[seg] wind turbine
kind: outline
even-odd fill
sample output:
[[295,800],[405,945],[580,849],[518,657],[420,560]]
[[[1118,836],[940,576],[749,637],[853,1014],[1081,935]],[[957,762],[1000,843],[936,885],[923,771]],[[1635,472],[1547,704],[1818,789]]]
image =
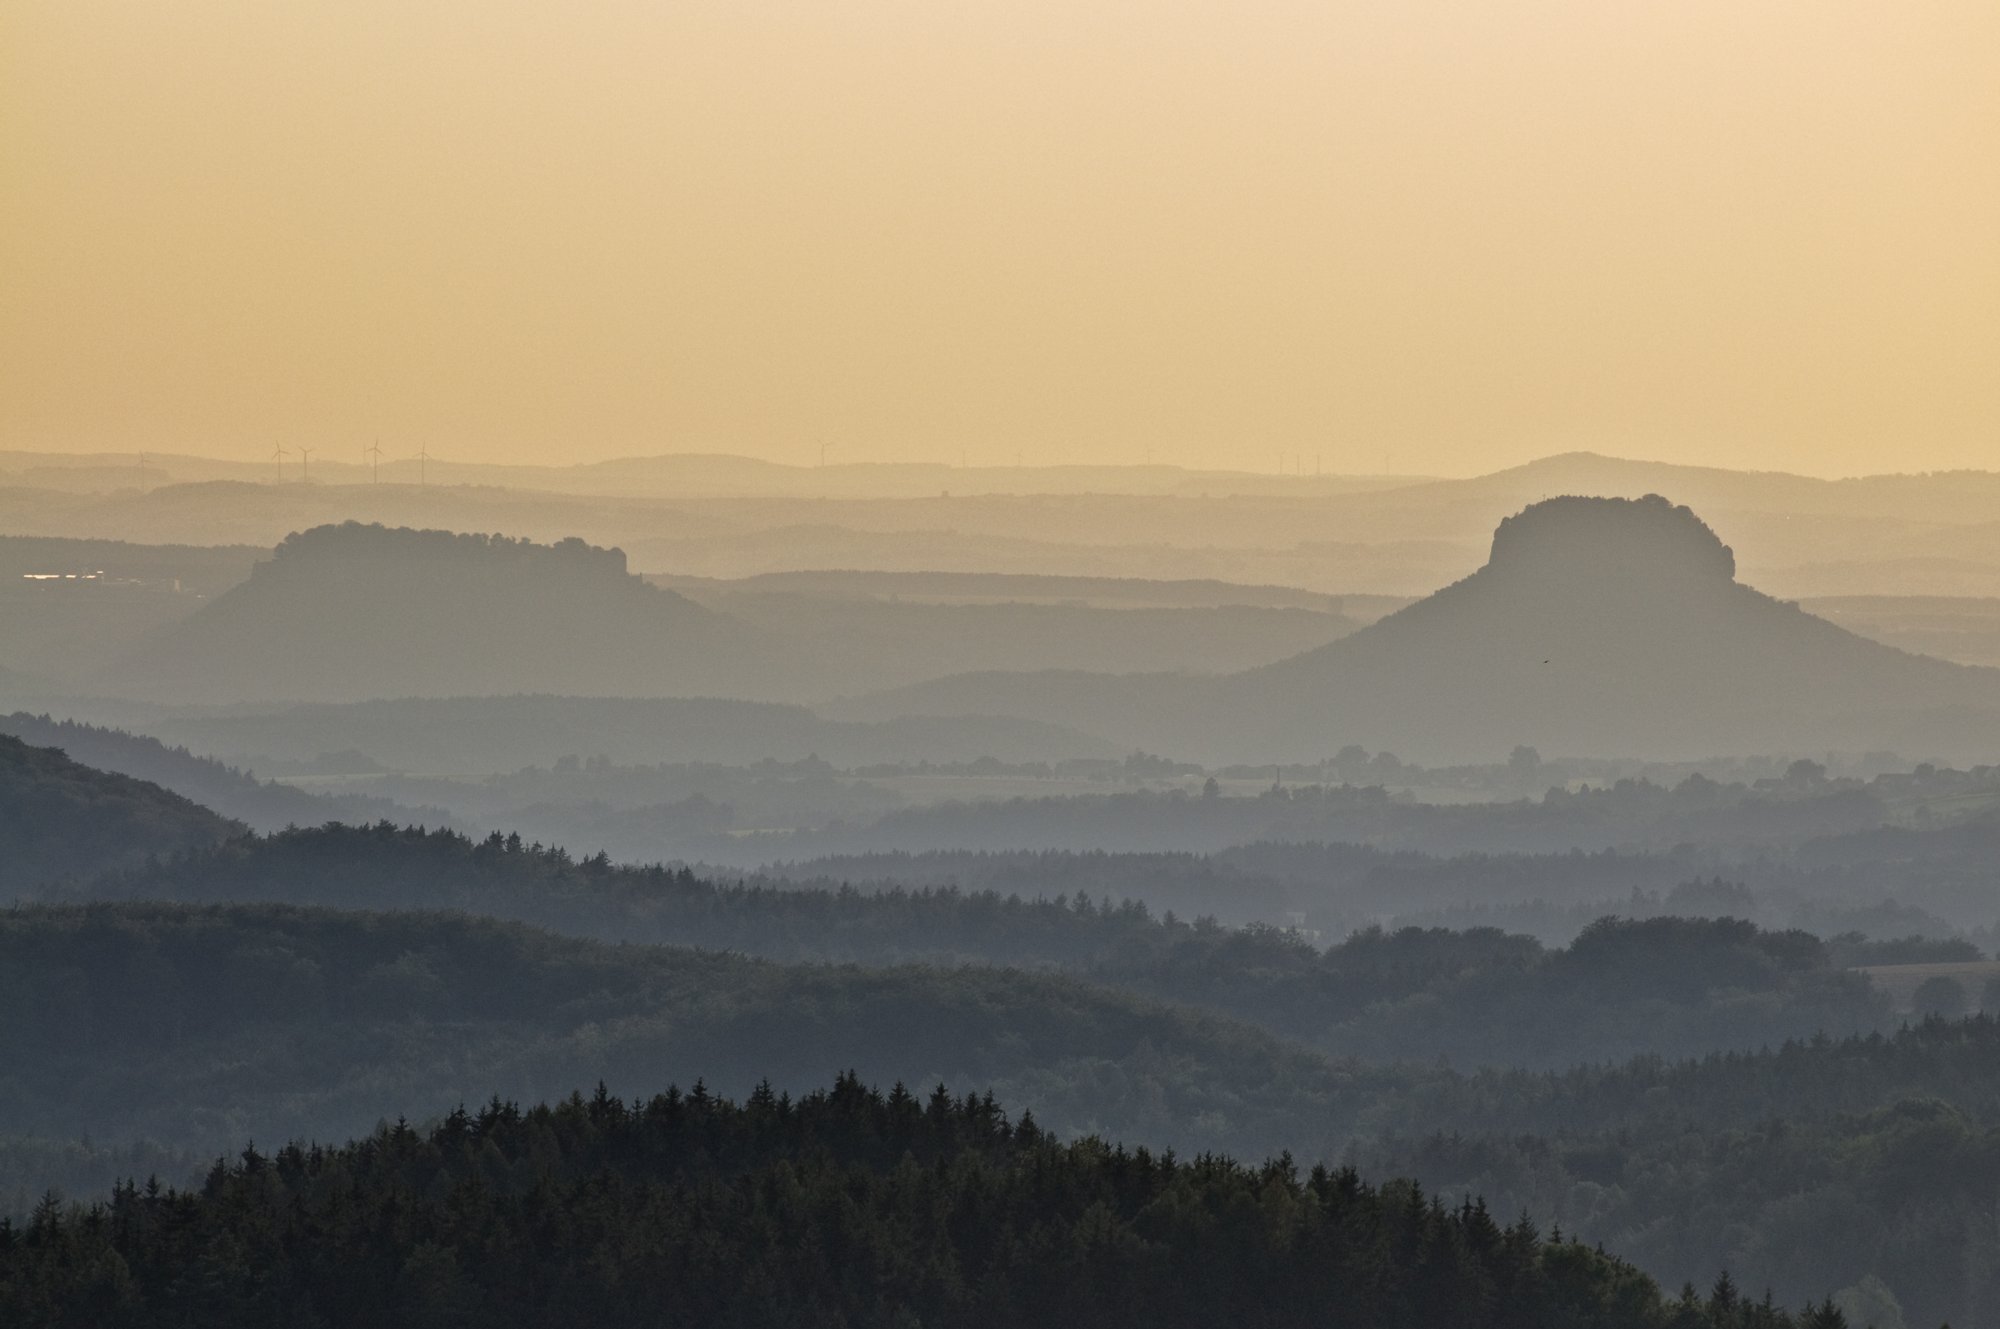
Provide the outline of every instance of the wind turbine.
[[310,455],[316,450],[302,446],[299,450],[302,463],[302,484],[309,483],[309,463]]
[[282,484],[282,459],[286,456],[291,454],[279,444],[272,455],[277,473],[277,482]]
[[420,464],[420,486],[427,485],[427,464],[430,459],[426,446],[421,446],[416,458]]
[[374,444],[363,449],[364,458],[371,462],[371,483],[379,483],[379,462],[382,451],[379,446],[379,435]]

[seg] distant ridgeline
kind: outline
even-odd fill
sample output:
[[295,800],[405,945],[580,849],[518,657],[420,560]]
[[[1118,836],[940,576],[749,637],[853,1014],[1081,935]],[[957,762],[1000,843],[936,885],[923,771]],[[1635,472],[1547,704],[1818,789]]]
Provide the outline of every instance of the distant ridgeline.
[[129,1185],[81,1213],[46,1202],[23,1227],[0,1226],[0,1321],[11,1325],[170,1326],[223,1324],[768,1327],[1199,1329],[1234,1323],[1288,1329],[1333,1323],[1402,1329],[1845,1329],[1831,1301],[1794,1315],[1742,1295],[1725,1275],[1708,1295],[1669,1300],[1636,1268],[1577,1241],[1548,1239],[1525,1219],[1503,1227],[1476,1201],[1447,1204],[1406,1182],[1371,1188],[1351,1170],[1299,1172],[1288,1157],[1256,1167],[1209,1155],[1191,1159],[1046,1136],[1027,1113],[1013,1123],[992,1096],[875,1092],[849,1076],[796,1102],[763,1086],[740,1107],[696,1088],[627,1104],[603,1092],[525,1111],[498,1100],[419,1132],[401,1121],[345,1148],[246,1149],[190,1193]]
[[983,964],[1059,969],[1133,993],[1208,1008],[1331,1053],[1384,1059],[1448,1057],[1455,1063],[1562,1066],[1646,1052],[1675,1056],[1890,1025],[1887,1002],[1863,977],[1839,967],[1825,945],[1809,934],[1764,932],[1744,921],[1667,918],[1599,922],[1564,950],[1495,929],[1364,931],[1325,951],[1277,929],[1234,930],[1153,916],[1140,905],[940,890],[862,892],[828,880],[818,889],[706,880],[685,869],[623,868],[494,834],[486,840],[384,825],[330,827],[241,840],[91,884],[58,897],[206,902],[255,900],[356,909],[449,909],[480,913],[608,941],[668,943],[797,962]]
[[1736,581],[1734,554],[1693,511],[1653,494],[1640,499],[1562,497],[1535,503],[1498,524],[1487,564],[1466,578],[1325,646],[1252,670],[1214,678],[1045,672],[968,674],[882,694],[856,706],[857,715],[899,713],[1015,715],[1071,724],[1124,744],[1205,761],[1318,761],[1348,743],[1387,748],[1424,762],[1482,760],[1522,743],[1562,754],[1691,759],[1727,754],[1885,749],[1937,752],[1970,758],[2000,739],[2000,671],[1950,664],[1868,640]]
[[287,560],[334,561],[436,566],[456,561],[489,572],[575,574],[598,577],[626,577],[627,561],[623,549],[597,547],[573,536],[548,545],[506,535],[388,527],[351,521],[292,533],[277,545],[270,560],[253,568],[252,577],[277,575],[293,565]]

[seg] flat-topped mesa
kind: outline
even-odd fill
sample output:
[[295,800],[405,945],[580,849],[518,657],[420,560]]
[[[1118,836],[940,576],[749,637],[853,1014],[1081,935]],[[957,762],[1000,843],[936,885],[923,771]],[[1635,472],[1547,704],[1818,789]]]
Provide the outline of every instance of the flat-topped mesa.
[[273,560],[258,570],[325,562],[390,561],[417,566],[447,562],[474,563],[494,569],[530,566],[545,570],[559,568],[622,579],[627,573],[627,557],[621,549],[596,547],[572,536],[550,545],[505,536],[392,527],[350,522],[319,526],[290,535],[275,548]]
[[1734,552],[1687,506],[1675,505],[1657,494],[1636,499],[1564,496],[1539,502],[1504,520],[1497,527],[1483,577],[1528,578],[1543,582],[1628,581],[1729,584],[1735,577]]

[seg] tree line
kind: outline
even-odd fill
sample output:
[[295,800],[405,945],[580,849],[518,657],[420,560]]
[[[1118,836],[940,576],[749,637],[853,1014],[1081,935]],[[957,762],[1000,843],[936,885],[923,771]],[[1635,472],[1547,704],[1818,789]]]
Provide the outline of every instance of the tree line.
[[246,1148],[191,1190],[125,1182],[107,1200],[72,1210],[50,1198],[21,1226],[0,1222],[0,1320],[16,1325],[105,1329],[240,1325],[411,1326],[700,1326],[705,1329],[877,1326],[989,1329],[1039,1323],[1163,1329],[1230,1324],[1416,1329],[1846,1329],[1846,1317],[1828,1300],[1791,1313],[1719,1276],[1705,1296],[1688,1287],[1676,1298],[1619,1258],[1520,1220],[1503,1224],[1475,1199],[1451,1203],[1404,1181],[1370,1187],[1351,1168],[1299,1168],[1286,1156],[1259,1165],[1048,1136],[1026,1112],[1013,1121],[991,1095],[870,1090],[852,1075],[796,1100],[762,1085],[739,1105],[696,1086],[628,1104],[604,1091],[526,1110],[496,1099],[475,1113],[458,1108],[425,1132],[401,1120],[345,1147]]
[[727,950],[790,962],[979,964],[1056,969],[1126,992],[1203,1007],[1333,1054],[1381,1060],[1446,1058],[1456,1065],[1564,1066],[1651,1053],[1673,1056],[1890,1027],[1888,1001],[1839,960],[1868,952],[1850,940],[1840,956],[1805,932],[1768,932],[1740,919],[1600,919],[1564,949],[1490,928],[1365,930],[1327,948],[1272,927],[1225,928],[1206,918],[1155,917],[1142,903],[939,888],[863,890],[826,881],[820,890],[754,879],[718,880],[682,867],[629,868],[496,834],[477,841],[452,830],[338,825],[235,840],[89,886],[86,895],[185,901],[264,900],[354,908],[445,908],[513,919],[576,935]]

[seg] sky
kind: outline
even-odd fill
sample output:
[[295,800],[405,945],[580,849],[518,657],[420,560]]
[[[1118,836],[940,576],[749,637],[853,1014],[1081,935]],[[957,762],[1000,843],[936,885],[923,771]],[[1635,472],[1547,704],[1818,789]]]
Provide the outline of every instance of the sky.
[[653,0],[0,0],[0,447],[264,456],[277,441],[537,463],[680,451],[733,451],[785,461],[1087,462],[1469,474],[1568,449],[1828,475],[2000,464],[2000,5],[1988,0]]

